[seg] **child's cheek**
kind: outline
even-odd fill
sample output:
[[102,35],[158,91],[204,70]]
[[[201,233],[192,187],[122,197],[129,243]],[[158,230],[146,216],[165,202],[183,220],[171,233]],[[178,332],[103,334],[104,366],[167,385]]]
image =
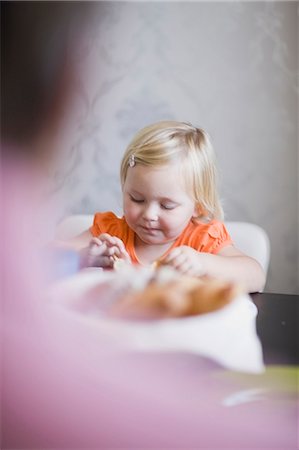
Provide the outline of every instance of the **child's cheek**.
[[135,204],[131,204],[129,205],[128,205],[125,211],[125,213],[127,220],[131,222],[131,221],[135,221],[135,220],[138,216],[138,206],[134,205]]

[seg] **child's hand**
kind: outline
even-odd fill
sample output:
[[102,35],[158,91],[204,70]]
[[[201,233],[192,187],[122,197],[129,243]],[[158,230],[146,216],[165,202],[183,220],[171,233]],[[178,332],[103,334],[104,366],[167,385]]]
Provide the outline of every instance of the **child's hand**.
[[123,242],[119,238],[111,236],[105,233],[97,237],[93,237],[90,241],[88,247],[82,250],[82,254],[81,258],[82,262],[82,266],[89,267],[93,267],[112,268],[116,257],[124,260],[130,262],[130,257],[125,248]]
[[107,248],[106,244],[104,244],[101,240],[94,236],[90,241],[88,246],[82,249],[80,253],[82,255],[80,256],[81,262],[81,267],[111,267],[113,264],[113,260],[111,261],[111,257],[106,254]]
[[103,233],[105,234],[101,234],[98,238],[106,247],[105,255],[110,257],[111,259],[112,257],[112,265],[113,267],[113,263],[117,258],[125,261],[130,263],[131,259],[128,253],[125,248],[124,244],[122,240],[114,236],[109,235],[108,233]]
[[181,273],[187,275],[196,277],[204,275],[205,273],[203,261],[202,254],[190,247],[186,246],[180,246],[171,251],[161,262],[163,264],[169,265],[173,267]]

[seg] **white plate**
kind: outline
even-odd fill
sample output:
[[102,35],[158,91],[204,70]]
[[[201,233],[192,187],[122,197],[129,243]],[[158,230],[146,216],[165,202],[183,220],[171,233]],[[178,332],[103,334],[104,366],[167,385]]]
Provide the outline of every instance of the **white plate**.
[[105,301],[110,301],[109,297],[111,288],[117,282],[119,274],[112,272],[102,272],[97,269],[84,271],[53,286],[50,291],[50,298],[53,305],[73,315],[74,319],[88,328],[92,328],[108,342],[120,349],[128,350],[157,352],[162,351],[182,351],[198,354],[210,358],[232,370],[255,373],[261,373],[264,369],[261,345],[256,332],[256,320],[257,310],[248,295],[240,295],[222,309],[202,315],[180,318],[154,320],[150,321],[131,321],[108,318],[95,309],[78,310],[77,306],[88,302],[88,291],[94,287],[101,288],[101,295]]

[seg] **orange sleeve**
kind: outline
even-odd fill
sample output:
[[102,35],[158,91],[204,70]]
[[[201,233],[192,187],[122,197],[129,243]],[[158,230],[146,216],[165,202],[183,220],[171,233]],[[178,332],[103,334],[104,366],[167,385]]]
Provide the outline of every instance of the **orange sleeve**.
[[118,237],[123,240],[124,234],[124,220],[118,217],[112,212],[105,212],[103,213],[95,213],[93,224],[90,229],[91,234],[96,237],[103,233],[107,233],[114,236]]
[[202,251],[211,253],[216,254],[224,247],[233,244],[232,240],[225,226],[222,222],[215,221],[210,224],[207,230],[207,237],[205,245]]
[[209,253],[216,254],[224,247],[233,244],[232,240],[225,226],[222,222],[214,220],[214,221],[205,224],[201,223],[197,224],[193,224],[192,229],[185,231],[189,232],[189,237],[185,236],[185,242],[181,242],[180,245],[189,245],[197,250],[197,251]]

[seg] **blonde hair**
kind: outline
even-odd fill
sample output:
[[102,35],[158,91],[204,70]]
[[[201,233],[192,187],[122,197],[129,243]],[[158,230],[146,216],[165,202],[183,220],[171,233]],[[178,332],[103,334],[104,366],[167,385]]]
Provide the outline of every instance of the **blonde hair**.
[[223,219],[223,210],[219,198],[217,190],[217,175],[214,152],[208,136],[203,130],[195,127],[188,123],[172,121],[161,121],[141,129],[135,136],[128,146],[122,159],[120,173],[122,188],[125,182],[129,165],[131,165],[132,157],[135,164],[141,164],[152,167],[166,165],[175,161],[179,161],[183,177],[186,183],[187,188],[197,207],[198,215],[195,219],[202,220]]

